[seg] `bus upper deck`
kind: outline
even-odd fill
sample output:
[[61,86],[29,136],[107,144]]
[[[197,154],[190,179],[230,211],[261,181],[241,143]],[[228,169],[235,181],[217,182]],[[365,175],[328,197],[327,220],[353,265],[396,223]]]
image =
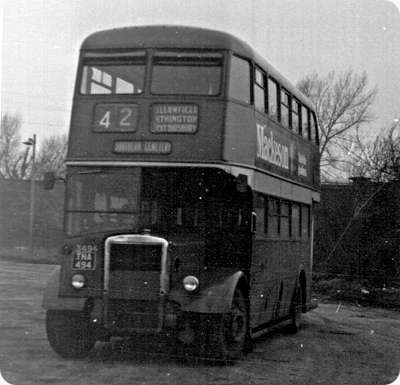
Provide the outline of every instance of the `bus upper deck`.
[[191,27],[165,26],[123,28],[95,33],[87,38],[82,45],[75,92],[68,151],[68,164],[123,165],[143,163],[154,164],[213,164],[238,166],[247,170],[250,179],[254,173],[267,173],[317,190],[319,184],[317,123],[310,102],[272,67],[245,43],[226,33]]

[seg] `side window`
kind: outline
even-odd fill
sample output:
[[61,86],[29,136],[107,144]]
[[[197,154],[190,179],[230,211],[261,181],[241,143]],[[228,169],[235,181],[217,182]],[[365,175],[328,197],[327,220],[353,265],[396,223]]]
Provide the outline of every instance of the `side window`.
[[295,99],[293,97],[292,102],[292,120],[291,118],[292,125],[292,129],[295,133],[300,134],[301,134],[301,129],[299,115],[299,110],[300,106],[299,102]]
[[266,232],[265,213],[265,199],[263,195],[259,194],[257,194],[253,207],[253,210],[256,214],[256,230],[258,233],[262,233]]
[[290,237],[291,233],[290,224],[291,224],[290,213],[290,203],[287,201],[282,200],[280,203],[280,233],[281,237],[286,238]]
[[301,208],[302,212],[301,213],[302,224],[301,222],[301,234],[302,232],[301,238],[304,239],[308,239],[310,236],[310,207],[306,205],[302,205]]
[[265,105],[266,107],[265,100],[265,75],[260,69],[256,68],[255,71],[254,95],[254,97],[255,107],[259,110],[263,112],[265,112]]
[[310,135],[309,116],[309,112],[307,108],[308,107],[302,106],[301,109],[301,117],[302,133],[303,137],[309,140],[310,140]]
[[315,115],[314,113],[311,113],[311,139],[313,142],[318,144],[319,143],[318,138],[317,129],[317,125]]
[[231,65],[229,79],[229,96],[233,98],[250,104],[251,100],[250,91],[250,69],[251,67],[249,62],[236,56],[232,56]]
[[300,207],[298,203],[292,203],[291,211],[292,223],[292,237],[298,240],[301,236],[300,227],[301,222],[299,221],[301,220],[300,215]]
[[266,200],[267,227],[267,233],[269,237],[279,237],[280,233],[280,203],[279,199],[269,197]]
[[281,92],[281,124],[285,127],[289,127],[289,102],[290,98],[288,93],[286,91],[282,89]]
[[274,120],[278,120],[278,84],[273,79],[269,78],[268,79],[268,113]]

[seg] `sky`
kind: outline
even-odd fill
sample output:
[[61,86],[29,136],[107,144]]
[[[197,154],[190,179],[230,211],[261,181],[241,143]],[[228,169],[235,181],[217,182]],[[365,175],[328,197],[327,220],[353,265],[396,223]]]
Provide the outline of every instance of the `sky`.
[[373,108],[375,122],[367,129],[374,134],[382,127],[387,126],[400,117],[400,15],[395,3],[385,0],[115,0],[4,0],[0,14],[2,25],[0,36],[2,40],[1,65],[1,112],[19,113],[22,120],[21,137],[37,134],[39,144],[46,136],[67,132],[69,128],[71,105],[80,44],[86,36],[95,31],[124,26],[154,24],[178,24],[198,26],[229,32],[246,41],[291,81],[295,83],[306,75],[315,72],[323,77],[331,71],[342,72],[350,68],[359,73],[367,71],[370,88],[377,86],[378,92]]

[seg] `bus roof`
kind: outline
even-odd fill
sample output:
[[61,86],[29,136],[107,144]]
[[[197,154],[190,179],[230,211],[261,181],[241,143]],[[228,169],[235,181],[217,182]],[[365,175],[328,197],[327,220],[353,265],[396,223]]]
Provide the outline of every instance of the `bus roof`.
[[265,59],[254,50],[247,43],[228,33],[220,31],[196,27],[172,25],[154,25],[150,26],[137,26],[111,29],[97,32],[90,35],[83,41],[81,48],[83,50],[126,49],[139,48],[153,48],[158,49],[162,48],[179,49],[204,49],[229,50],[241,56],[245,57],[254,61],[285,88],[289,91],[297,98],[306,104],[312,106],[311,101],[295,87],[284,77]]

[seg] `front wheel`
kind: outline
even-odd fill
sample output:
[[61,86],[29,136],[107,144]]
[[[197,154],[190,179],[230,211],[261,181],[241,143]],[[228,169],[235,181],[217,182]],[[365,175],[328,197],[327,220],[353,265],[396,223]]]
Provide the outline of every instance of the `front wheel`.
[[90,324],[90,320],[88,316],[85,312],[79,311],[53,310],[48,310],[46,314],[46,331],[50,345],[57,354],[64,358],[81,358],[87,355],[94,345],[96,341],[95,338],[94,331]]
[[217,316],[213,321],[210,332],[210,347],[212,357],[219,361],[228,362],[234,361],[238,359],[246,348],[248,338],[250,338],[248,334],[248,309],[246,299],[241,290],[240,289],[236,289],[232,303],[230,313]]

